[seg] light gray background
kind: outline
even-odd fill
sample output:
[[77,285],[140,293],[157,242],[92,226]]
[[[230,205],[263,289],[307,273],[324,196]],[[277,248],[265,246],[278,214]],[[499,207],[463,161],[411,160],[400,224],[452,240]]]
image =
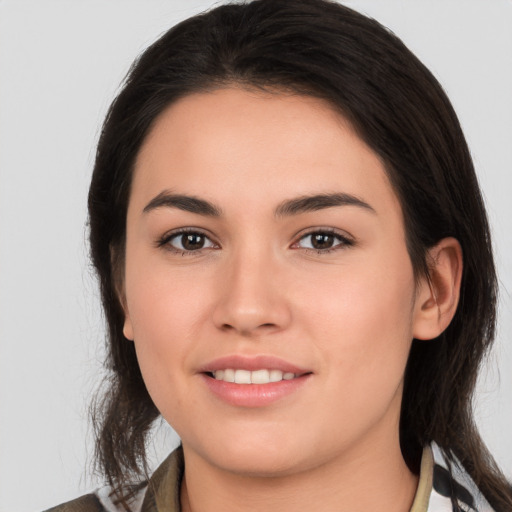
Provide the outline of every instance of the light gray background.
[[[0,437],[0,510],[7,512],[37,511],[74,497],[99,485],[88,469],[91,451],[86,409],[91,393],[101,378],[103,324],[96,289],[87,258],[86,237],[86,195],[100,123],[119,84],[134,57],[172,24],[211,5],[210,0],[0,0]],[[474,156],[492,222],[502,290],[498,344],[480,382],[476,401],[477,417],[483,436],[508,476],[512,478],[512,242],[512,1],[506,0],[355,0],[345,3],[372,15],[396,32],[440,79],[458,111]],[[155,447],[155,460],[175,443],[173,435],[161,435]]]

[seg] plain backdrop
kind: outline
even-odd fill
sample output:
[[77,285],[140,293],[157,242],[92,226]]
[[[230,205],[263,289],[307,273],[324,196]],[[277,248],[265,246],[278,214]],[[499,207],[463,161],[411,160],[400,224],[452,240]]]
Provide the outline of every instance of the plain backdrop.
[[[0,0],[0,511],[16,512],[42,510],[99,486],[90,469],[92,444],[87,419],[87,405],[102,376],[103,323],[95,281],[87,257],[86,198],[100,122],[132,60],[156,37],[178,21],[212,5],[209,0]],[[475,405],[483,437],[508,476],[512,477],[512,206],[512,1],[506,0],[353,0],[345,3],[373,16],[398,34],[438,77],[455,105],[472,150],[491,219],[501,286],[499,333],[497,345],[480,379]],[[164,429],[154,447],[155,464],[176,442],[176,437]]]

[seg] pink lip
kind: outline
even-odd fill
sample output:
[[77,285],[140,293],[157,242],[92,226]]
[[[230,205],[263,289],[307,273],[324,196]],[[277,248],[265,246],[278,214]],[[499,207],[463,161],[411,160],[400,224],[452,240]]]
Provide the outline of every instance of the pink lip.
[[279,400],[296,392],[308,381],[312,374],[305,374],[291,380],[286,380],[265,384],[237,384],[214,379],[207,374],[201,374],[201,377],[212,394],[231,405],[241,407],[261,407],[269,405]]
[[241,369],[251,371],[262,369],[274,369],[283,371],[283,373],[293,373],[297,375],[302,375],[307,373],[311,373],[311,370],[303,369],[284,360],[273,356],[262,355],[256,356],[251,356],[231,355],[216,359],[208,363],[198,370],[202,373],[212,372],[217,370],[232,369]]
[[[211,393],[228,404],[239,407],[261,407],[270,405],[300,390],[312,376],[312,372],[298,367],[288,362],[273,356],[258,356],[252,357],[233,355],[217,359],[205,365],[200,371],[200,376]],[[209,373],[229,368],[252,371],[262,369],[273,369],[280,370],[284,373],[294,373],[297,378],[264,384],[237,384],[214,379]]]

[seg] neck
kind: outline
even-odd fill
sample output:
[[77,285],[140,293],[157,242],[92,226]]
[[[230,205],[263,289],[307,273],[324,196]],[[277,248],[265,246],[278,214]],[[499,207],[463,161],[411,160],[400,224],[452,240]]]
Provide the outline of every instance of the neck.
[[406,512],[410,510],[419,479],[409,471],[402,457],[397,436],[393,443],[366,444],[323,465],[296,473],[282,476],[258,477],[237,474],[211,465],[192,451],[185,448],[185,472],[181,492],[182,512],[213,512],[229,510],[235,512],[249,512],[267,510],[279,507],[280,512],[299,512],[315,510],[342,512],[361,512],[371,510],[383,510],[395,512]]

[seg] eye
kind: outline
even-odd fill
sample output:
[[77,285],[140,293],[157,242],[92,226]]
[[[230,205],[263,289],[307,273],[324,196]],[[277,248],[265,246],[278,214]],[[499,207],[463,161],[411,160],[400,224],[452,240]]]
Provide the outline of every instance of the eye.
[[329,251],[340,249],[344,247],[353,245],[353,241],[342,235],[333,231],[327,230],[318,230],[302,236],[296,244],[294,244],[294,247],[310,250],[314,250],[318,252],[331,252]]
[[188,253],[201,250],[203,249],[216,248],[217,246],[211,239],[202,232],[196,231],[183,230],[181,231],[172,233],[164,236],[157,244],[161,247],[163,246],[180,253]]

